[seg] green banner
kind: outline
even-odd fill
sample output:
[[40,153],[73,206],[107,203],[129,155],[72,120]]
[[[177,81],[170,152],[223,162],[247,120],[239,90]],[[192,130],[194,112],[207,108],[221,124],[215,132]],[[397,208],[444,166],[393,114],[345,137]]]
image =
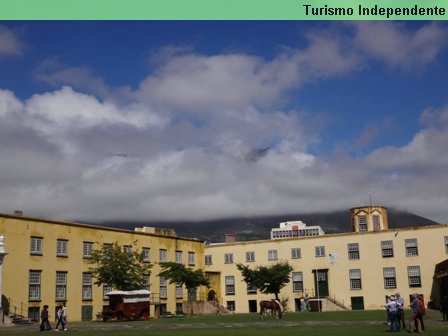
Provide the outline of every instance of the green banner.
[[448,19],[448,0],[277,0],[0,0],[0,20],[444,20]]

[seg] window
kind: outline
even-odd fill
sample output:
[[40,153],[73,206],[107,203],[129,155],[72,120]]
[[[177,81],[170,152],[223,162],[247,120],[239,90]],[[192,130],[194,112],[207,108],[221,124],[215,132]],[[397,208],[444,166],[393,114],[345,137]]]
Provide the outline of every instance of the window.
[[176,299],[182,299],[183,297],[183,291],[182,284],[178,283],[176,283]]
[[195,265],[195,253],[193,252],[188,252],[188,265]]
[[295,293],[299,292],[303,292],[303,273],[301,272],[293,272],[292,274],[293,292]]
[[91,254],[93,250],[93,243],[91,242],[83,242],[83,258],[91,258]]
[[393,252],[393,244],[392,240],[388,240],[386,241],[381,241],[381,247],[382,257],[385,258],[389,257],[393,257],[394,253]]
[[351,243],[349,244],[348,245],[348,258],[349,260],[353,260],[360,259],[359,246],[359,244],[357,243]]
[[224,256],[224,260],[225,264],[232,264],[233,262],[233,253],[225,253]]
[[277,250],[268,250],[268,259],[269,261],[278,260],[278,255]]
[[143,275],[143,284],[144,288],[149,290],[150,288],[150,276],[148,275]]
[[132,246],[130,245],[124,245],[123,248],[123,250],[125,253],[132,254]]
[[167,262],[167,250],[165,249],[160,249],[159,252],[159,262]]
[[212,255],[205,255],[205,265],[210,265],[214,264],[212,262]]
[[373,230],[376,231],[380,231],[380,216],[378,215],[373,215],[372,218],[373,226]]
[[358,290],[362,289],[361,278],[361,270],[359,269],[351,269],[350,271],[349,269],[350,285],[350,289],[353,290]]
[[167,281],[165,277],[159,277],[160,294],[160,298],[162,299],[166,299],[167,297]]
[[448,236],[446,236],[444,237],[445,243],[445,248],[447,255],[448,253]]
[[383,268],[384,286],[384,288],[388,289],[392,288],[396,288],[396,277],[395,268],[393,267],[386,267],[388,268]]
[[421,283],[420,266],[408,266],[408,277],[409,287],[421,287]]
[[112,286],[109,285],[105,283],[103,283],[103,299],[108,300],[106,299],[110,299],[105,295],[108,293],[112,291]]
[[42,246],[43,238],[39,237],[31,237],[30,246],[30,254],[35,255],[42,255]]
[[143,260],[145,262],[150,262],[150,248],[146,248],[144,247],[142,248]]
[[247,288],[247,294],[256,294],[257,292],[257,288],[253,285],[249,285],[248,283]]
[[67,272],[56,272],[56,300],[66,300],[67,284]]
[[361,231],[367,231],[367,217],[365,216],[360,216],[358,217],[359,229]]
[[406,256],[418,256],[418,252],[417,239],[407,239],[405,240]]
[[247,252],[246,253],[246,262],[254,262],[255,260],[255,252],[251,251]]
[[294,259],[300,259],[301,257],[301,249],[299,248],[292,248],[291,251],[291,258]]
[[62,257],[67,257],[68,255],[68,241],[66,240],[58,239],[57,242],[57,256]]
[[182,263],[183,255],[182,256],[182,251],[176,251],[175,254],[176,263]]
[[40,300],[41,290],[41,271],[30,271],[29,274],[29,300]]
[[227,304],[226,309],[230,311],[235,311],[236,308],[235,301],[227,301]]
[[225,276],[225,289],[226,295],[234,295],[235,293],[235,283],[234,276]]
[[82,299],[85,300],[91,300],[92,298],[92,274],[87,272],[83,272],[82,277]]
[[325,257],[325,246],[316,246],[315,249],[315,256],[318,257]]

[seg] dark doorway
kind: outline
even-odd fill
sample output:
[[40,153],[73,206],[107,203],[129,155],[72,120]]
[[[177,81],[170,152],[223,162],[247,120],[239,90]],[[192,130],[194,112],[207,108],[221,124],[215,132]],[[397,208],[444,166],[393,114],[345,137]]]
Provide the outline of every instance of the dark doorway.
[[328,269],[316,269],[318,270],[313,270],[314,275],[315,295],[317,297],[325,297],[329,295],[328,274]]
[[252,313],[256,313],[257,311],[257,300],[248,300],[249,308],[249,312]]

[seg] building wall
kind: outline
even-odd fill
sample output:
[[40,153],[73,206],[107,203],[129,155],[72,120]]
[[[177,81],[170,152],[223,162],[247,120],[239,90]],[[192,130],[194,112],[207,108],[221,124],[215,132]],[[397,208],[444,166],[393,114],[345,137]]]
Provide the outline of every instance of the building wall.
[[[281,261],[288,261],[293,267],[295,272],[303,272],[303,292],[293,292],[292,282],[282,289],[280,298],[289,298],[288,311],[295,311],[294,299],[302,298],[306,293],[312,297],[317,296],[313,271],[327,272],[329,296],[351,309],[352,297],[362,297],[364,301],[364,309],[382,309],[385,302],[385,296],[400,292],[409,305],[409,295],[416,292],[423,294],[426,301],[430,300],[435,265],[448,258],[447,238],[448,234],[448,225],[435,225],[431,226],[359,233],[329,234],[322,236],[274,240],[213,244],[205,248],[205,254],[213,262],[205,267],[206,271],[219,272],[221,276],[220,285],[224,306],[229,302],[234,303],[236,312],[248,312],[249,300],[259,301],[268,298],[274,298],[275,295],[247,294],[247,287],[236,267],[236,263],[243,263],[253,268],[259,265],[268,265]],[[394,267],[396,275],[396,288],[385,289],[383,273],[384,267]],[[408,266],[420,266],[421,286],[413,287],[409,286]],[[351,289],[350,284],[349,271],[355,269],[361,270],[361,289]],[[405,239],[417,239],[418,256],[406,256]],[[235,276],[235,295],[225,295],[225,276]],[[393,241],[393,257],[382,257],[381,241]],[[348,259],[348,244],[357,244],[359,248],[359,259]],[[325,246],[325,256],[316,257],[314,249],[318,246]],[[291,259],[291,248],[300,248],[301,258]],[[277,250],[278,260],[268,261],[268,250]],[[247,263],[245,254],[250,251],[255,252],[255,261]],[[233,254],[233,263],[225,263],[224,256],[229,253]],[[330,263],[330,254],[337,257]]]
[[[63,222],[50,221],[6,215],[0,215],[0,235],[4,236],[8,254],[5,258],[3,268],[3,294],[11,300],[11,310],[17,309],[17,313],[27,314],[28,308],[41,307],[45,304],[49,305],[50,316],[55,316],[54,309],[61,301],[56,301],[56,272],[67,272],[67,294],[66,300],[70,321],[78,321],[82,318],[81,314],[82,306],[92,306],[93,319],[107,302],[103,298],[103,286],[92,285],[92,300],[82,300],[82,272],[88,272],[92,265],[88,263],[88,259],[83,258],[83,242],[94,242],[94,249],[100,249],[104,243],[117,243],[121,245],[132,245],[136,241],[136,247],[139,252],[143,247],[150,248],[150,261],[153,265],[150,278],[150,290],[158,300],[160,278],[156,275],[160,272],[159,259],[159,249],[167,249],[167,261],[175,261],[175,251],[182,251],[183,263],[188,266],[195,268],[203,268],[203,242],[196,239],[183,238],[171,236],[167,237],[159,235]],[[41,271],[40,300],[29,300],[29,270]],[[184,299],[176,299],[176,289],[174,284],[167,284],[167,300],[159,300],[166,305],[166,310],[176,312],[176,302],[182,302]],[[30,243],[31,237],[42,237],[42,255],[30,255]],[[58,257],[56,254],[57,239],[68,240],[68,257]],[[188,265],[188,252],[194,252],[195,265]],[[187,291],[183,289],[183,298],[187,299]],[[154,314],[154,306],[150,315]]]

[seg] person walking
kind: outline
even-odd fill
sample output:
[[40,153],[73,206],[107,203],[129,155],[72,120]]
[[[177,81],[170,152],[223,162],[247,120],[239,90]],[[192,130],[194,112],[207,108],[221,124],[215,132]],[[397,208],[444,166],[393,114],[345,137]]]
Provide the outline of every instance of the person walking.
[[44,305],[41,314],[41,318],[40,331],[45,331],[50,330],[52,329],[49,320],[48,305]]
[[396,297],[395,296],[391,296],[389,301],[385,306],[389,313],[390,327],[390,331],[393,332],[399,332],[400,330],[400,324],[398,320],[398,309],[400,308],[400,304],[396,301]]
[[419,301],[417,293],[416,293],[412,295],[412,300],[409,306],[411,311],[411,316],[409,322],[409,327],[408,332],[412,333],[414,331],[419,332],[417,316],[419,307]]
[[420,326],[420,332],[424,332],[425,330],[424,320],[424,316],[426,312],[425,304],[422,295],[418,295],[418,299],[419,303],[417,315],[416,317],[419,322]]
[[396,302],[400,304],[400,308],[399,306],[397,315],[398,321],[401,325],[402,329],[405,330],[406,328],[405,318],[404,311],[404,300],[401,296],[399,292],[397,292],[396,295]]
[[67,312],[66,303],[64,302],[59,308],[57,312],[58,320],[55,329],[55,331],[59,331],[58,327],[61,325],[61,330],[67,331],[68,329],[66,328],[67,320]]

